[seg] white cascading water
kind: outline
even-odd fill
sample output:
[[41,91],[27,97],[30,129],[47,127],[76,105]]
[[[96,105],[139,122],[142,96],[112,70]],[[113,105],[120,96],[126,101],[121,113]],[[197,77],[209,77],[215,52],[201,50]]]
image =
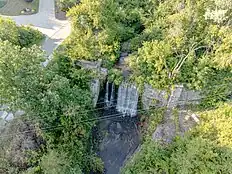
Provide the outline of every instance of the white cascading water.
[[133,117],[137,115],[137,111],[138,97],[139,96],[138,93],[137,89],[135,85],[131,85],[124,82],[119,86],[118,92],[117,105],[116,109],[117,109],[118,113],[119,112],[123,113],[124,116],[128,116],[126,115]]
[[109,98],[109,83],[107,80],[106,86],[106,90],[104,104],[105,102],[106,107],[109,107],[110,103]]
[[110,106],[113,106],[114,104],[114,93],[115,95],[114,87],[114,83],[112,83],[111,91],[110,100]]
[[123,82],[119,87],[118,92],[117,105],[116,107],[117,111],[123,113],[124,117],[126,115],[126,111],[125,106],[126,99],[127,87],[124,85],[127,85]]
[[138,97],[138,95],[139,97],[137,89],[135,85],[131,85],[129,89],[128,96],[129,100],[127,101],[129,101],[128,104],[128,113],[129,111],[130,116],[136,116],[137,114]]

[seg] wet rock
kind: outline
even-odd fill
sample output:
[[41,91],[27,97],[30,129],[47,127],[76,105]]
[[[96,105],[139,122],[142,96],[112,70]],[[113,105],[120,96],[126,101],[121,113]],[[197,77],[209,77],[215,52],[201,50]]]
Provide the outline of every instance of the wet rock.
[[144,91],[142,97],[143,108],[147,110],[148,109],[151,107],[162,107],[167,105],[168,99],[168,93],[165,91],[160,90],[152,88],[153,87],[147,84],[145,84],[144,89]]
[[93,99],[93,106],[96,107],[100,91],[100,80],[99,79],[95,79],[91,81],[90,88],[92,93]]
[[15,115],[15,117],[21,116],[25,114],[25,112],[21,110],[17,110],[19,111],[16,111],[14,115]]
[[118,122],[114,122],[110,124],[109,128],[109,132],[113,134],[117,134],[116,135],[123,133],[123,129],[120,123]]

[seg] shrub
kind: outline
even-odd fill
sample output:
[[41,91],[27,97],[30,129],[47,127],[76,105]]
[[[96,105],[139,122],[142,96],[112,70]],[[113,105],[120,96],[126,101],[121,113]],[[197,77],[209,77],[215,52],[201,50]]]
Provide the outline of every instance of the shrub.
[[15,22],[13,20],[9,19],[1,18],[0,16],[0,39],[3,41],[7,40],[12,43],[12,44],[21,46],[22,47],[29,47],[35,44],[39,44],[42,40],[44,37],[42,33],[37,30],[32,29],[34,28],[23,26],[17,26]]
[[31,46],[35,44],[38,44],[43,40],[44,36],[42,33],[37,30],[35,30],[27,26],[28,27],[23,26],[21,27],[19,27],[19,43],[21,47],[27,47]]
[[232,125],[232,108],[230,104],[223,104],[218,109],[210,111],[206,111],[198,114],[201,116],[201,121],[199,125],[194,129],[190,132],[186,134],[183,138],[177,138],[170,146],[166,147],[162,147],[149,139],[143,144],[141,150],[133,157],[122,171],[123,174],[135,174],[139,173],[143,174],[152,173],[188,174],[193,173],[216,174],[217,173],[231,173],[232,169],[231,162],[232,164]]
[[10,19],[1,18],[0,16],[0,39],[3,41],[7,40],[12,43],[16,45],[19,45],[18,34],[18,28],[15,22]]
[[67,10],[78,3],[80,1],[76,0],[58,0],[57,3],[58,7],[63,11],[66,11]]

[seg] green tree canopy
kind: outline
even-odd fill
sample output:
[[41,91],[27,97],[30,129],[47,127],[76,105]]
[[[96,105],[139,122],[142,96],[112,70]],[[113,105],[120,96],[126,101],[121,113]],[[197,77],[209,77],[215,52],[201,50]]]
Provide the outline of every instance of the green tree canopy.
[[[93,114],[92,107],[92,99],[89,87],[90,73],[82,69],[77,69],[70,63],[69,66],[65,63],[61,62],[69,62],[65,57],[61,57],[55,58],[47,67],[43,67],[41,63],[44,59],[44,54],[37,46],[33,46],[30,48],[21,48],[7,41],[0,41],[0,55],[4,55],[0,57],[0,69],[1,89],[0,93],[3,105],[8,103],[11,109],[22,109],[26,114],[25,119],[29,121],[32,125],[36,125],[40,131],[40,135],[46,143],[45,149],[57,149],[64,153],[71,162],[71,167],[80,166],[81,171],[89,172],[91,169],[89,159],[94,167],[94,162],[89,156],[93,155],[88,146],[91,136],[91,130],[94,125],[94,120],[90,121],[87,120],[93,119],[96,114]],[[36,166],[40,160],[38,154],[37,161],[32,164],[33,170],[38,170]],[[63,68],[67,65],[68,67],[67,72]],[[82,74],[82,77],[81,77],[76,74]],[[97,164],[99,162],[95,157]],[[46,156],[46,151],[44,151]]]
[[147,140],[142,146],[141,151],[138,152],[127,165],[124,169],[122,173],[127,174],[135,174],[139,173],[143,174],[152,173],[164,173],[162,172],[171,173],[185,174],[198,173],[206,173],[210,174],[223,173],[229,173],[232,171],[232,167],[230,164],[232,161],[232,131],[232,109],[231,104],[224,104],[217,109],[209,111],[205,111],[200,113],[201,123],[195,128],[187,134],[182,138],[178,138],[168,147],[162,147],[151,140]]
[[144,1],[133,0],[133,1],[109,0],[98,0],[94,1],[86,0],[82,0],[80,4],[76,6],[69,10],[68,15],[72,21],[73,32],[71,36],[66,43],[68,55],[74,59],[79,59],[96,60],[100,58],[107,64],[107,62],[114,62],[118,56],[118,52],[120,48],[120,42],[132,38],[135,34],[140,33],[143,27],[142,24],[143,17],[147,12],[145,7],[148,7],[150,3],[148,0]]
[[214,6],[216,2],[208,1],[198,1],[194,3],[191,1],[178,1],[168,0],[159,3],[154,9],[149,17],[144,21],[145,29],[138,35],[131,39],[131,49],[133,52],[128,59],[130,68],[133,72],[133,78],[138,84],[150,83],[153,87],[163,89],[175,84],[183,84],[188,88],[200,90],[209,98],[213,101],[225,100],[231,93],[232,69],[231,54],[232,56],[231,41],[232,29],[230,25],[223,24],[218,24],[206,17],[207,9],[212,6]]
[[31,46],[35,44],[39,44],[42,40],[44,37],[42,33],[29,27],[21,26],[17,26],[15,22],[13,20],[5,18],[0,17],[0,38],[2,41],[6,41],[7,40],[13,44],[18,45],[22,47],[27,47]]
[[39,85],[38,80],[41,75],[42,69],[41,62],[45,60],[43,51],[42,51],[36,46],[29,48],[22,48],[13,44],[8,41],[0,41],[0,56],[1,54],[0,63],[0,77],[1,81],[0,86],[1,104],[11,103],[13,102],[17,103],[18,99],[24,96],[30,98],[29,93],[38,93],[41,88],[37,86]]

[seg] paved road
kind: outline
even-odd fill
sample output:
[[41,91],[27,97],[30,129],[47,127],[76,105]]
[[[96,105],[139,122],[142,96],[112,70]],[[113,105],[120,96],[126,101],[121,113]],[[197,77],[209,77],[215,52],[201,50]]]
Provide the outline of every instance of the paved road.
[[46,38],[42,46],[42,47],[46,52],[49,57],[53,51],[64,39],[68,37],[71,31],[71,27],[69,21],[67,20],[63,20],[63,21],[55,19],[55,9],[54,0],[40,0],[39,11],[37,14],[31,15],[10,16],[9,17],[13,19],[19,25],[32,25],[32,27],[37,29],[47,36],[46,37]]

